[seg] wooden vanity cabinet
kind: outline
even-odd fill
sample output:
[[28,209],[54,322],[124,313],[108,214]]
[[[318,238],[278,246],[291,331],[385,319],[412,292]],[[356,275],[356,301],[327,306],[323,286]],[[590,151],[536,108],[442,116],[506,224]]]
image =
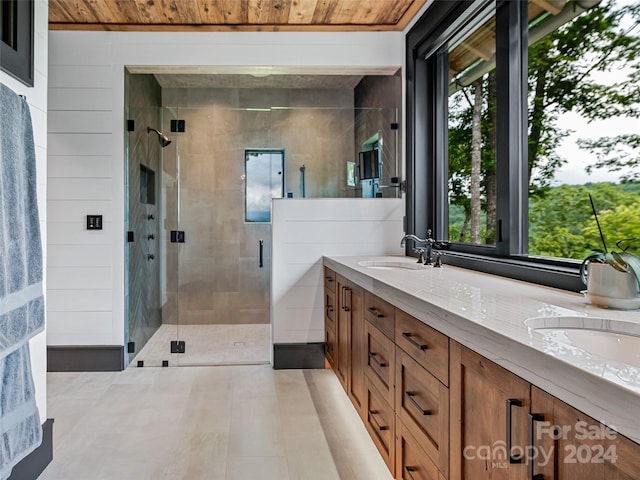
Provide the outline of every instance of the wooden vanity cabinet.
[[[470,349],[458,343],[325,267],[325,349],[326,357],[362,419],[374,443],[396,479],[414,480],[640,480],[640,446]],[[532,461],[527,460],[534,451],[538,456]]]
[[[527,445],[527,430],[530,401],[530,384],[519,377],[456,342],[450,341],[451,382],[450,434],[451,441],[450,480],[527,480],[527,466],[522,458],[518,458],[518,453]],[[510,448],[514,454],[509,456]]]
[[529,466],[529,478],[540,480],[640,480],[640,446],[588,416],[532,385],[531,394],[531,409],[529,437],[529,443],[532,447],[531,451],[537,453],[537,457]]

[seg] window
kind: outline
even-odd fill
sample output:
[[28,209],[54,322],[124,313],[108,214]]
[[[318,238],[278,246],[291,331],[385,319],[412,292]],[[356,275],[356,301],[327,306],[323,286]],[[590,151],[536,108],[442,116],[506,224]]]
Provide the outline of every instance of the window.
[[495,14],[469,33],[463,31],[460,37],[449,42],[446,53],[446,60],[448,64],[448,195],[448,238],[457,242],[494,246],[496,230],[496,169],[495,158],[496,122]]
[[271,199],[276,198],[282,198],[284,194],[284,150],[268,150],[254,149],[245,151],[245,222],[271,222]]
[[[430,227],[437,239],[450,241],[449,263],[577,291],[583,288],[577,273],[581,260],[594,249],[602,248],[589,200],[590,192],[603,217],[608,217],[610,245],[623,238],[640,237],[640,174],[639,167],[640,133],[636,124],[640,109],[639,29],[640,3],[636,0],[574,2],[565,0],[448,2],[437,0],[407,35],[407,178],[411,186],[407,199],[407,231],[422,237]],[[613,122],[606,135],[606,122]]]
[[0,46],[0,68],[29,86],[33,86],[33,31],[34,5],[33,0],[0,0],[1,41]]

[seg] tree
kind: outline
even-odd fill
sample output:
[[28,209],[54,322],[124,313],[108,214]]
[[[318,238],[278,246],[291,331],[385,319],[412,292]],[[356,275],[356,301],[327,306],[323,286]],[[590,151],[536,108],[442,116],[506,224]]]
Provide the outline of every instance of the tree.
[[[532,185],[545,186],[557,168],[565,162],[554,153],[559,139],[568,133],[557,126],[558,115],[572,111],[591,121],[618,118],[640,119],[640,63],[636,61],[640,54],[640,38],[638,34],[640,15],[640,1],[619,8],[615,0],[609,0],[600,3],[529,47],[529,89],[533,95],[530,101],[529,169],[538,169],[538,178],[532,180]],[[640,171],[632,172],[640,163],[640,134],[623,134],[613,137],[604,137],[596,140],[582,139],[578,145],[597,154],[598,163],[584,167],[589,171],[603,167],[633,173],[623,173],[623,180],[639,179]],[[615,74],[601,75],[606,72]]]
[[609,248],[613,248],[618,240],[636,238],[635,249],[640,241],[640,198],[633,185],[618,185],[606,182],[581,185],[563,185],[547,189],[544,195],[530,198],[529,213],[531,227],[529,231],[529,252],[536,255],[569,258],[582,259],[595,250],[602,250],[602,244],[589,199],[591,193],[596,207],[601,227]]

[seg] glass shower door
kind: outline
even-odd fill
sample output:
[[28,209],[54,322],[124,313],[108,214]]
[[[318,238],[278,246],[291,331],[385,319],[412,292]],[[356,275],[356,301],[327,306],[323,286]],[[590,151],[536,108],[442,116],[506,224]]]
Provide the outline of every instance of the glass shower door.
[[[175,155],[170,159],[165,155],[163,189],[166,203],[164,224],[166,244],[166,264],[167,314],[175,328],[175,336],[171,340],[171,363],[178,365],[199,365],[253,363],[267,363],[270,355],[269,336],[270,224],[245,222],[245,189],[243,140],[230,135],[223,126],[240,119],[236,110],[208,106],[201,108],[164,108],[163,127],[175,145]],[[171,132],[172,124],[185,126],[184,131]],[[262,266],[260,255],[262,240]]]

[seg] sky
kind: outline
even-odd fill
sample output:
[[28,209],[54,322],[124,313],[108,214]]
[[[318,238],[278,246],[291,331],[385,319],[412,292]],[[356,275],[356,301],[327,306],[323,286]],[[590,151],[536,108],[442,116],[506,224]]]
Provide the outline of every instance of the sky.
[[583,184],[589,182],[600,182],[609,181],[618,183],[621,172],[610,172],[605,169],[594,169],[590,175],[585,170],[586,166],[595,164],[597,160],[595,155],[577,146],[577,140],[581,138],[588,138],[595,139],[604,136],[613,136],[622,133],[640,133],[640,120],[631,120],[624,118],[618,118],[590,123],[578,114],[572,112],[560,116],[558,124],[569,126],[574,132],[564,139],[557,151],[561,157],[566,159],[567,163],[557,171],[554,177],[554,184]]

